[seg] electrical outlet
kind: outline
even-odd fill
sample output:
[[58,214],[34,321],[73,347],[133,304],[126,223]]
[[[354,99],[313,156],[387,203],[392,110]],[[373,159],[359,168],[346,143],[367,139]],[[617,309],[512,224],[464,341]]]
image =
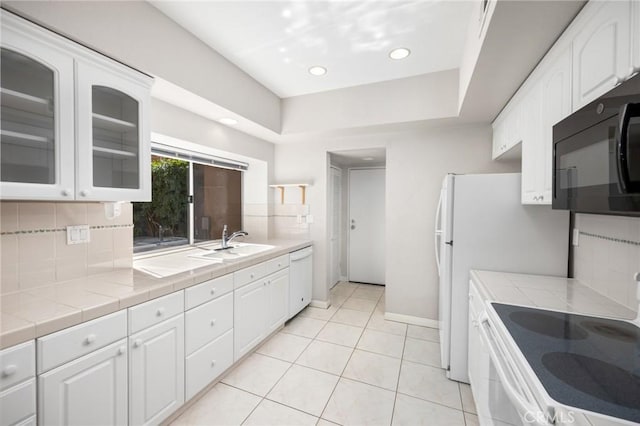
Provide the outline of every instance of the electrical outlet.
[[67,226],[66,230],[67,232],[67,245],[79,244],[88,243],[90,240],[90,234],[89,225],[78,225],[74,226]]
[[579,234],[579,229],[575,228],[573,230],[572,238],[572,242],[573,246],[579,246],[579,238],[580,232]]
[[306,223],[308,224],[312,224],[314,221],[314,219],[312,215],[307,215],[306,218]]

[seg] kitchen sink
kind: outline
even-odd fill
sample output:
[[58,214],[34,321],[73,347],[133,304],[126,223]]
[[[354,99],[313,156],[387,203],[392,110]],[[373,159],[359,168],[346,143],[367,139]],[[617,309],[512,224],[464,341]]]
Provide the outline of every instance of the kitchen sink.
[[248,256],[254,255],[274,248],[276,246],[262,244],[238,243],[239,244],[234,244],[228,248],[224,249],[219,245],[208,247],[202,247],[203,251],[199,253],[192,253],[187,256],[194,258],[217,260],[236,260]]

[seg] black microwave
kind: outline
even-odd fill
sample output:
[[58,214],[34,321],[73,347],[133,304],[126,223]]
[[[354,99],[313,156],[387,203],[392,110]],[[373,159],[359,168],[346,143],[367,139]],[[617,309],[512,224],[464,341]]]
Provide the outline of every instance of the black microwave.
[[595,100],[553,126],[553,209],[571,210],[576,212],[640,216],[640,73]]

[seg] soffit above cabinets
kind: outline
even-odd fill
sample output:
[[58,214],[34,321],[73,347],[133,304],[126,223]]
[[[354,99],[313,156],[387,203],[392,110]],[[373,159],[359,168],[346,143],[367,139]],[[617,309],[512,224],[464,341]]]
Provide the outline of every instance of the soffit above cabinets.
[[[464,0],[456,1],[430,0],[408,1],[166,1],[151,0],[154,6],[282,98],[402,78],[457,68],[461,63],[473,2]],[[388,53],[397,46],[411,49],[410,57],[402,60],[391,60]],[[307,69],[317,65],[327,68],[328,72],[319,78],[310,74]]]

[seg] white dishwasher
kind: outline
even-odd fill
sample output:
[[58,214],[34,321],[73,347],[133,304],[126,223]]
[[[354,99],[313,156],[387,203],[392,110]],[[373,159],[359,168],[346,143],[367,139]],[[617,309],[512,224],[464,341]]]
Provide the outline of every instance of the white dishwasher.
[[311,246],[290,253],[290,266],[289,313],[288,318],[290,319],[302,310],[306,306],[310,303],[312,295],[312,290],[313,270],[312,257],[313,251]]

